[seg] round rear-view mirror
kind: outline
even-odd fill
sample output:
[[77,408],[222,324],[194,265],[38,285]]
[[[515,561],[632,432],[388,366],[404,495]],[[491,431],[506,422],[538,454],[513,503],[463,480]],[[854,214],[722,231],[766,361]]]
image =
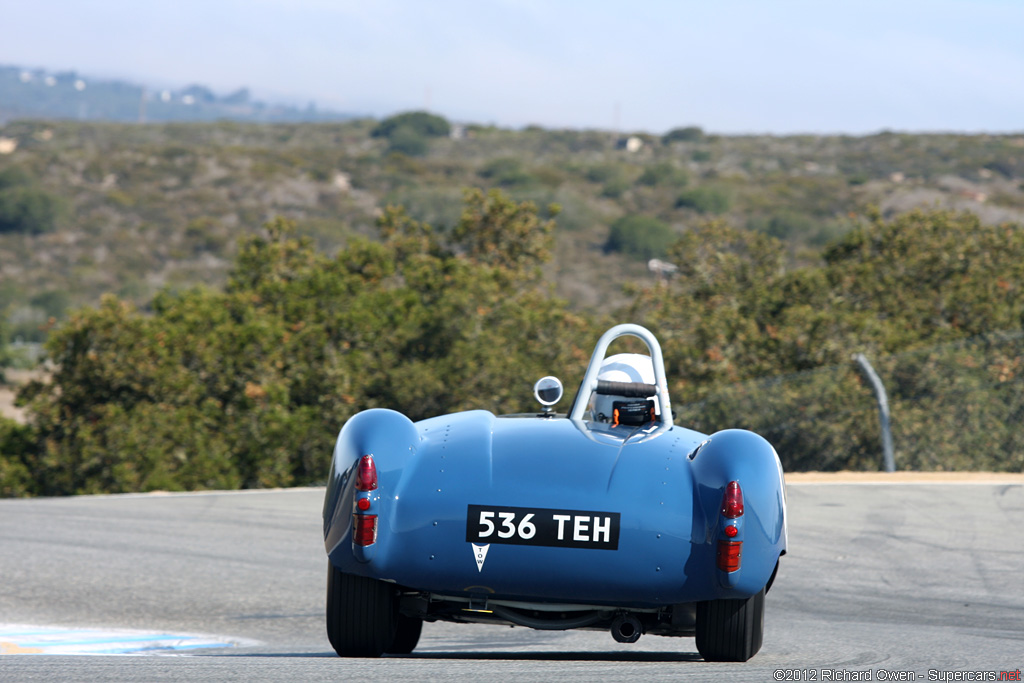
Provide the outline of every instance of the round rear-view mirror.
[[553,376],[546,376],[537,381],[534,387],[534,393],[537,401],[543,406],[548,407],[555,405],[561,400],[563,393],[563,386],[560,380]]

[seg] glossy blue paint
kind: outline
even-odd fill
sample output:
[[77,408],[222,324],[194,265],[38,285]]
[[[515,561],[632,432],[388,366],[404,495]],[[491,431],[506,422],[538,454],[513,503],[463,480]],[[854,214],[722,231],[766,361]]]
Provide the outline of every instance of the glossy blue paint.
[[[749,597],[765,586],[786,543],[784,483],[777,455],[763,437],[734,429],[714,434],[692,460],[687,456],[708,436],[681,427],[655,423],[644,428],[616,427],[574,419],[542,417],[497,417],[485,411],[458,413],[413,423],[395,411],[369,410],[350,419],[338,436],[324,508],[325,542],[332,563],[342,571],[393,581],[408,588],[448,595],[484,594],[510,600],[649,607],[711,599]],[[617,550],[490,543],[482,569],[466,536],[468,505],[552,509],[620,513],[620,536]],[[380,479],[371,512],[378,514],[378,541],[367,549],[351,544],[355,465],[364,454],[373,454]],[[716,568],[715,551],[725,525],[718,512],[727,482],[740,481],[746,507],[737,539],[744,542],[741,570],[728,575]]]

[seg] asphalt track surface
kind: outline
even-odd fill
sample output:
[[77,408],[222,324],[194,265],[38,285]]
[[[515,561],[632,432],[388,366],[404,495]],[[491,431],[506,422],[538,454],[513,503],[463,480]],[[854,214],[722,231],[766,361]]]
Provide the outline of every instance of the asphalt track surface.
[[[913,672],[918,680],[979,680],[1024,668],[1024,487],[1018,477],[986,483],[838,483],[834,480],[788,484],[790,548],[767,600],[764,647],[754,659],[744,664],[707,664],[699,658],[692,639],[646,636],[627,646],[600,632],[538,632],[522,628],[428,624],[414,654],[373,660],[336,658],[330,648],[322,625],[326,566],[319,519],[323,489],[169,495],[108,496],[0,501],[0,623],[64,629],[122,629],[208,637],[231,646],[146,656],[0,655],[0,681],[64,680],[217,681],[292,680],[486,681],[835,680],[885,680],[891,674]],[[0,652],[22,649],[0,634]]]

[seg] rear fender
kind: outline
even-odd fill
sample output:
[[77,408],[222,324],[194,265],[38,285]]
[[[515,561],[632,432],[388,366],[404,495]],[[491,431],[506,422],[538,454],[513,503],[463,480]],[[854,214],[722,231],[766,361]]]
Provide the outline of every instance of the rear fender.
[[[723,532],[727,523],[738,527],[739,535],[734,539],[743,543],[741,569],[730,573],[715,569],[720,587],[738,594],[753,595],[767,584],[781,555],[786,551],[787,541],[785,487],[781,463],[773,447],[761,436],[745,430],[725,430],[714,434],[690,455],[696,495],[696,504],[700,506],[706,527],[694,530],[694,550],[701,555],[700,562],[710,568],[715,567],[715,555],[718,541],[724,537]],[[744,514],[736,520],[725,520],[720,513],[725,488],[731,480],[739,482],[743,497]]]
[[373,455],[382,488],[388,483],[396,482],[416,450],[419,439],[414,423],[401,413],[385,409],[372,409],[359,413],[348,420],[340,432],[336,442],[326,491],[323,512],[325,545],[329,556],[339,544],[350,540],[352,520],[352,503],[354,491],[354,472],[357,462],[365,455]]

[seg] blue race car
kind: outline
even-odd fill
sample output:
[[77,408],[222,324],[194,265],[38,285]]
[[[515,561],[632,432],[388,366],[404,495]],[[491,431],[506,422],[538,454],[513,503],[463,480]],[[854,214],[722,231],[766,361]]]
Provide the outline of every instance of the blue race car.
[[[487,411],[469,411],[413,422],[398,412],[378,408],[358,413],[343,426],[336,443],[323,511],[325,544],[329,559],[326,614],[328,638],[338,655],[368,657],[412,652],[418,641],[424,621],[492,623],[550,630],[582,629],[607,630],[618,642],[634,642],[643,634],[695,637],[698,651],[708,661],[747,661],[762,644],[764,601],[787,545],[785,489],[781,464],[773,447],[756,433],[728,429],[709,436],[674,425],[660,344],[646,328],[629,324],[612,327],[600,338],[567,418],[551,411],[562,395],[562,384],[552,376],[537,381],[534,394],[544,408],[536,414],[497,417]],[[611,341],[630,334],[644,342],[650,353],[606,356]]]

